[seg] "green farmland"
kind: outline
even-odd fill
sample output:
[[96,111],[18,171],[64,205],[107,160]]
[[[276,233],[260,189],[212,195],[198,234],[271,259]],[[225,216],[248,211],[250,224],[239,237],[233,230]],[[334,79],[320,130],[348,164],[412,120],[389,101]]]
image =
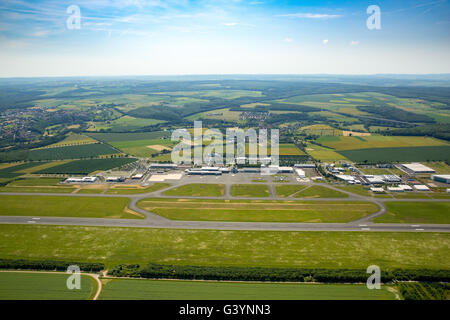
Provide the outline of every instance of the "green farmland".
[[375,219],[374,222],[383,223],[413,223],[436,224],[450,224],[450,202],[428,202],[430,203],[423,202],[385,202],[389,212]]
[[96,218],[126,218],[133,219],[142,218],[141,214],[133,213],[127,207],[129,200],[125,198],[107,198],[73,197],[47,196],[27,196],[25,202],[23,196],[0,195],[0,198],[2,203],[2,207],[0,211],[0,215],[19,216],[46,216]]
[[5,225],[0,225],[0,257],[7,259],[53,259],[86,262],[103,262],[109,267],[123,263],[127,264],[134,263],[146,264],[151,263],[206,266],[254,266],[271,267],[334,268],[365,269],[368,265],[375,264],[382,268],[431,269],[450,269],[450,261],[442,258],[449,254],[450,237],[448,233],[366,232],[325,232],[247,231],[193,230],[136,228],[68,226],[26,225]]
[[0,300],[88,300],[94,297],[97,286],[96,282],[92,277],[85,275],[81,275],[81,288],[78,290],[68,290],[66,283],[68,276],[67,274],[53,273],[55,274],[47,273],[9,272],[0,272]]
[[42,174],[88,174],[95,171],[100,170],[109,170],[115,168],[120,167],[126,164],[136,161],[136,159],[132,158],[107,158],[105,159],[77,160],[76,160],[56,166],[41,170],[35,173]]
[[164,192],[164,195],[171,196],[183,196],[204,197],[219,197],[224,195],[224,191],[225,187],[223,184],[188,184],[170,189]]
[[355,162],[388,162],[392,161],[396,162],[421,161],[444,161],[442,160],[450,161],[450,146],[425,146],[421,147],[413,147],[391,148],[376,148],[352,150],[337,151],[347,158]]
[[394,294],[390,292],[384,287],[380,290],[368,290],[365,285],[327,284],[299,284],[277,283],[236,283],[230,282],[188,281],[121,279],[115,279],[107,281],[103,287],[100,299],[107,299],[111,300],[118,299],[125,300],[129,299],[140,300],[181,300],[185,299],[192,300],[321,300],[326,299],[339,300],[343,299],[360,300],[391,300],[395,298]]
[[139,207],[146,210],[160,215],[173,220],[206,221],[262,222],[312,222],[316,223],[327,222],[331,223],[338,222],[349,222],[361,218],[377,211],[378,207],[374,204],[365,202],[330,202],[324,203],[313,202],[253,201],[236,201],[230,202],[226,200],[212,201],[190,201],[187,199],[180,199],[177,201],[165,201],[165,199],[146,199],[138,202]]

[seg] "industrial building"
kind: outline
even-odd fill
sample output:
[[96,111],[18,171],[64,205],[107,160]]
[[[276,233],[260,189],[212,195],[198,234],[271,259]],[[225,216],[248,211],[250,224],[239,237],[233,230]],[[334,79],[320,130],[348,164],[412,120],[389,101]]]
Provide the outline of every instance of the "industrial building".
[[217,167],[203,167],[199,168],[195,168],[187,169],[185,171],[186,174],[191,175],[221,175],[222,173],[221,168]]
[[154,170],[165,169],[174,170],[178,168],[177,164],[163,163],[151,163],[149,167],[150,170],[156,169]]
[[430,189],[425,185],[415,185],[414,188],[418,191],[430,191]]
[[439,182],[446,183],[446,184],[450,184],[450,174],[447,174],[443,175],[432,175],[432,180]]
[[125,181],[125,177],[114,177],[110,176],[112,177],[107,177],[106,180],[106,182],[123,182]]
[[402,164],[401,167],[403,170],[409,173],[415,174],[430,173],[435,173],[435,170],[424,165],[420,163],[411,163],[409,164]]
[[298,178],[306,178],[306,175],[304,170],[298,168],[296,169],[295,170],[296,174],[300,177]]
[[312,164],[306,163],[302,163],[300,164],[295,164],[294,167],[297,168],[316,168],[316,166],[313,162]]
[[85,176],[87,177],[80,177],[82,178],[76,177],[71,177],[65,180],[66,183],[93,183],[97,181],[97,177],[89,176]]
[[378,193],[383,193],[385,191],[384,188],[380,187],[372,187],[369,189],[373,192]]

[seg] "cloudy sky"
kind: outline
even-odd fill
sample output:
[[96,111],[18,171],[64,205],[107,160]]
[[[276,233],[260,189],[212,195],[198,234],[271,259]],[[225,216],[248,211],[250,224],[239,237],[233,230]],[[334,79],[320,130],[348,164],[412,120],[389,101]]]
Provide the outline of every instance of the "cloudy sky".
[[[338,1],[226,0],[69,0],[44,0],[40,1],[0,0],[0,77],[27,76],[131,75],[188,74],[318,74],[429,73],[450,73],[450,5],[448,0]],[[369,16],[366,9],[371,5],[378,5],[381,11],[381,30],[368,30],[366,23]],[[81,15],[80,24],[76,29],[77,20],[73,15],[76,11],[67,10],[72,6],[79,7]]]

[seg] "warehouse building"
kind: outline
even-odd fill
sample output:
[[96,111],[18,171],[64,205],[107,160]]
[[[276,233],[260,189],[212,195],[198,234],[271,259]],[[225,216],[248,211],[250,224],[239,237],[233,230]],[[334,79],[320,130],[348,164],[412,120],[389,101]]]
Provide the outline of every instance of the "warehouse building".
[[295,164],[294,167],[297,168],[315,168],[316,166],[313,162],[312,164],[306,163],[302,163],[300,164]]
[[151,165],[150,163],[149,169],[153,170],[166,169],[173,170],[177,169],[177,164],[163,163],[152,163]]
[[296,169],[295,170],[296,174],[300,177],[298,178],[306,178],[306,174],[304,170],[298,168]]
[[424,165],[420,163],[411,163],[409,164],[402,164],[401,166],[403,170],[409,173],[415,174],[430,173],[435,173],[435,170]]
[[450,174],[445,174],[447,175],[432,175],[432,180],[439,182],[446,183],[446,184],[450,184]]
[[430,189],[425,185],[415,185],[414,188],[418,191],[430,191]]

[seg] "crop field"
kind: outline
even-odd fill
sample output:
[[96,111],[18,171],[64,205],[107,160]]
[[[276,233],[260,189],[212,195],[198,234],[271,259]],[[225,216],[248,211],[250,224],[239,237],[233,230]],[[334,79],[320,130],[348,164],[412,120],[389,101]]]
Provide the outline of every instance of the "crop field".
[[450,166],[444,162],[429,162],[425,165],[435,170],[436,172],[436,174],[450,174]]
[[142,118],[138,118],[126,115],[115,120],[106,122],[91,122],[91,126],[88,131],[99,131],[102,129],[110,129],[114,131],[129,131],[138,129],[150,126],[157,124],[167,122],[162,120]]
[[351,150],[337,151],[347,158],[355,162],[396,162],[409,162],[435,161],[450,160],[450,146],[429,146],[427,147],[413,147],[391,148],[379,148],[367,149]]
[[89,276],[81,275],[81,288],[78,290],[68,290],[66,283],[68,275],[56,273],[52,274],[48,273],[8,272],[0,272],[0,300],[85,300],[92,299],[98,286],[93,278]]
[[312,186],[307,188],[306,188],[299,192],[294,195],[295,198],[347,198],[348,196],[347,194],[322,186]]
[[201,112],[185,118],[188,120],[192,120],[190,121],[201,119],[214,119],[230,121],[239,121],[241,112],[239,111],[230,111],[228,107],[224,109],[219,109],[203,112]]
[[381,148],[421,147],[428,146],[426,147],[435,146],[450,146],[450,144],[445,141],[433,138],[427,137],[403,136],[387,136],[373,135],[371,136],[356,137],[354,136],[323,136],[318,138],[317,142],[324,146],[332,148],[339,151],[345,150],[349,150]]
[[137,140],[114,142],[109,143],[114,147],[128,154],[139,157],[143,157],[145,158],[150,157],[154,154],[158,153],[159,151],[166,150],[170,151],[175,143],[167,139],[154,139],[150,140]]
[[171,186],[171,184],[167,183],[153,183],[153,184],[147,187],[133,186],[129,186],[127,187],[122,185],[120,186],[114,186],[107,190],[106,194],[137,194],[154,192]]
[[244,184],[243,184],[235,184],[231,186],[231,195],[235,197],[268,197],[269,195],[269,190],[267,185]]
[[97,157],[103,155],[108,155],[120,153],[118,151],[112,148],[106,144],[100,144],[89,144],[73,146],[59,147],[48,148],[31,150],[27,159],[36,161],[39,160],[54,160],[75,159]]
[[287,155],[305,155],[305,153],[301,150],[294,144],[280,144],[279,147],[279,154],[280,156]]
[[325,124],[318,124],[314,125],[306,126],[299,128],[299,131],[304,132],[304,133],[309,135],[326,136],[342,136],[342,130],[337,129]]
[[59,147],[66,146],[79,145],[86,144],[97,143],[97,140],[91,138],[91,137],[81,134],[70,134],[63,140],[59,142],[52,144],[46,147]]
[[127,133],[89,133],[88,135],[93,138],[97,140],[103,141],[107,143],[114,142],[128,141],[141,140],[151,140],[165,138],[169,138],[170,142],[170,133],[162,131],[155,131],[151,132]]
[[317,145],[309,143],[307,145],[305,149],[308,154],[312,157],[317,160],[325,161],[346,160],[346,156],[345,158],[342,154],[336,152],[332,149],[327,148]]
[[167,201],[164,199],[146,199],[139,202],[138,206],[143,209],[160,215],[172,220],[213,221],[259,222],[313,222],[317,223],[326,222],[349,222],[363,217],[369,214],[376,212],[378,208],[375,204],[362,202],[329,202],[325,203],[321,202],[275,202],[265,201],[229,202],[225,200],[219,201],[190,201],[187,199],[179,199],[179,201]]
[[138,219],[143,216],[128,209],[128,205],[129,199],[123,198],[108,198],[72,197],[50,196],[27,196],[26,201],[23,201],[23,196],[0,195],[2,206],[0,211],[0,215],[5,216],[42,216],[65,217],[100,218],[117,218]]
[[306,188],[308,186],[302,185],[278,185],[276,186],[275,186],[278,197],[287,197],[291,196],[296,193]]
[[357,107],[362,105],[383,106],[390,106],[395,107],[420,114],[427,115],[439,122],[449,122],[450,118],[449,114],[438,107],[442,107],[442,103],[412,98],[401,98],[391,95],[374,92],[357,92],[359,93],[325,94],[301,95],[282,100],[282,102],[298,104],[325,109],[331,112],[337,112],[346,114],[350,116],[357,115],[367,115],[367,113],[359,111]]
[[225,186],[222,184],[188,184],[164,191],[164,195],[171,196],[185,196],[206,197],[218,197],[224,195]]
[[86,262],[103,262],[109,267],[123,263],[150,263],[209,266],[245,266],[282,267],[366,269],[368,265],[376,264],[382,268],[431,269],[441,269],[450,270],[450,260],[441,258],[448,255],[450,237],[449,233],[363,232],[332,232],[244,231],[162,229],[137,228],[27,225],[5,225],[0,225],[0,257],[11,259],[53,259]]
[[105,282],[99,299],[116,299],[125,300],[129,299],[140,300],[181,300],[185,299],[192,300],[318,300],[327,299],[338,300],[342,299],[363,300],[391,300],[396,297],[384,287],[380,290],[368,290],[365,285],[327,284],[299,284],[277,283],[246,283],[199,281],[186,281],[126,279],[115,279]]
[[134,158],[106,158],[104,159],[78,160],[76,160],[56,166],[35,172],[41,174],[88,174],[95,171],[100,170],[108,170],[119,167],[137,160]]
[[0,169],[0,178],[12,178],[17,177],[23,175],[23,171],[26,170],[37,167],[38,166],[44,164],[44,162],[29,162],[25,163],[19,163],[11,165],[5,166],[4,167]]
[[383,223],[412,223],[435,224],[450,224],[450,202],[432,202],[428,203],[424,202],[385,202],[388,209],[387,213],[379,217],[374,219],[374,222]]

